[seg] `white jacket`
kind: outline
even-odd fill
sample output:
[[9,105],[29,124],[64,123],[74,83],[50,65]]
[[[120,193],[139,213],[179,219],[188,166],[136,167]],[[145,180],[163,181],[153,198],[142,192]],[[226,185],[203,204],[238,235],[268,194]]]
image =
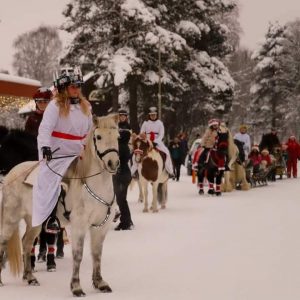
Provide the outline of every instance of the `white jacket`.
[[245,154],[245,159],[247,159],[251,149],[251,143],[250,136],[246,133],[243,134],[239,132],[234,135],[234,139],[236,139],[244,143],[243,147]]
[[[92,115],[86,116],[81,110],[79,104],[71,106],[69,115],[65,117],[59,115],[59,108],[57,105],[55,99],[48,104],[48,105],[44,113],[42,121],[39,128],[38,141],[39,158],[42,159],[42,153],[41,148],[45,146],[51,147],[52,151],[59,149],[52,155],[55,157],[70,155],[76,155],[73,157],[51,160],[48,164],[54,171],[62,175],[64,175],[72,161],[81,153],[85,139],[74,140],[52,136],[52,132],[56,132],[66,134],[78,137],[84,137],[89,131],[92,125]],[[39,171],[36,184],[33,187],[33,201],[32,224],[33,226],[37,226],[43,223],[51,213],[57,202],[60,191],[60,185],[62,178],[54,173],[49,169],[44,161],[42,161],[39,167]]]

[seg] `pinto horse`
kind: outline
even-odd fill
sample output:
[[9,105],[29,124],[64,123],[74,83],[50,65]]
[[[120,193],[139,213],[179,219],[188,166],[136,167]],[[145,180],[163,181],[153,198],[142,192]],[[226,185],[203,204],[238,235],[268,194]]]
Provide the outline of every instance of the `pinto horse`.
[[148,182],[152,183],[152,195],[153,193],[152,205],[151,207],[153,212],[158,212],[157,201],[161,204],[162,209],[166,208],[167,197],[167,193],[168,175],[165,169],[165,165],[166,155],[154,147],[152,142],[146,138],[142,138],[138,135],[133,142],[134,158],[138,166],[139,180],[144,202],[144,207],[143,212],[148,212]]
[[[65,200],[65,206],[70,212],[70,220],[72,235],[73,272],[71,280],[71,291],[74,296],[85,296],[80,284],[79,272],[83,254],[84,239],[87,231],[91,234],[91,251],[93,262],[92,282],[96,289],[103,292],[111,292],[111,288],[103,279],[101,273],[101,258],[104,239],[112,221],[115,208],[115,198],[112,177],[117,171],[119,165],[118,146],[118,139],[119,135],[116,116],[106,116],[108,117],[95,118],[93,127],[87,136],[86,146],[81,157],[74,160],[65,174],[56,174],[63,177],[63,182],[69,187]],[[26,225],[26,230],[22,240],[24,270],[22,279],[27,280],[29,285],[40,285],[32,272],[30,254],[33,243],[42,226],[32,227],[32,185],[24,183],[29,173],[39,162],[24,162],[13,168],[4,179],[0,219],[0,287],[2,283],[1,273],[4,263],[4,254],[6,253],[12,271],[16,276],[21,270],[21,254],[19,234],[19,222],[23,219]],[[68,224],[68,220],[63,217],[65,210],[59,201],[57,209],[57,214],[62,223]]]
[[[197,174],[198,178],[199,190],[199,195],[204,193],[203,189],[204,181],[205,176],[209,182],[209,187],[208,194],[220,196],[221,194],[221,183],[225,168],[224,169],[226,159],[228,159],[228,144],[229,132],[227,128],[223,126],[218,132],[216,147],[210,150],[208,154],[208,159],[204,166],[199,165]],[[214,187],[214,183],[217,185]]]

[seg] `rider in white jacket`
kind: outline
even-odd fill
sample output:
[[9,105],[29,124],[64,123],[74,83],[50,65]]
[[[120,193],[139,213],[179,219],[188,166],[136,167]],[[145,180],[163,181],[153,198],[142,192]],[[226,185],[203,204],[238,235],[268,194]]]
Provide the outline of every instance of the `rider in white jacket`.
[[251,149],[251,140],[249,135],[247,132],[248,128],[246,124],[245,126],[244,124],[239,127],[240,132],[235,134],[234,137],[234,139],[238,140],[243,143],[243,147],[245,155],[245,159],[247,160]]
[[[71,69],[65,69],[54,83],[58,93],[54,99],[50,102],[46,109],[41,123],[39,129],[38,139],[39,159],[43,159],[39,166],[39,171],[36,184],[33,187],[33,201],[32,224],[34,226],[40,225],[48,219],[45,231],[60,230],[55,215],[56,206],[61,189],[61,176],[63,176],[73,160],[80,155],[83,150],[86,136],[92,125],[92,116],[89,102],[83,98],[80,89],[82,82],[82,77],[81,72]],[[58,159],[51,159],[56,157],[62,157]]]
[[[158,119],[157,108],[155,107],[151,107],[150,106],[148,116],[149,114],[149,118],[148,120],[143,122],[140,132],[140,133],[144,133],[146,134],[148,139],[152,141],[156,146],[157,149],[165,153],[166,155],[166,160],[165,164],[166,170],[172,178],[173,174],[173,167],[170,155],[168,148],[164,145],[163,141],[164,135],[165,129],[164,131],[164,126],[161,120]],[[131,170],[132,174],[134,174],[137,170],[137,163],[136,165],[134,158],[133,160],[133,164]]]

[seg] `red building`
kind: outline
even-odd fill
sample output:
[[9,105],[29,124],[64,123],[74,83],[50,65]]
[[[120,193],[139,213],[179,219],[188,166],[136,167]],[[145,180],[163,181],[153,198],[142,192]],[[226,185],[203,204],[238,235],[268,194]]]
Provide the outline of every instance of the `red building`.
[[27,103],[31,100],[33,95],[37,89],[37,88],[41,86],[41,82],[39,81],[21,77],[5,74],[0,73],[0,110],[7,110],[20,107]]

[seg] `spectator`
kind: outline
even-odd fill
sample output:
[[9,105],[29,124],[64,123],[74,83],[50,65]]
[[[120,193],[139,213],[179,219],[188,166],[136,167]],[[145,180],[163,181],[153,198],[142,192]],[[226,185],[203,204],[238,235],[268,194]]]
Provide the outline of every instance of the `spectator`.
[[175,137],[173,141],[170,144],[169,149],[173,164],[174,168],[174,172],[176,180],[177,181],[179,181],[180,175],[180,171],[182,162],[184,158],[184,151],[186,151],[182,149],[182,144],[179,138]]
[[288,140],[286,144],[287,146],[287,152],[288,156],[287,163],[287,177],[290,178],[291,178],[291,174],[294,178],[297,178],[297,159],[300,158],[300,146],[296,139],[297,138],[293,135],[291,135]]
[[259,147],[262,152],[263,149],[267,149],[271,155],[274,151],[274,147],[279,146],[279,148],[281,144],[277,135],[277,130],[274,128],[272,128],[270,133],[266,134],[263,135]]

